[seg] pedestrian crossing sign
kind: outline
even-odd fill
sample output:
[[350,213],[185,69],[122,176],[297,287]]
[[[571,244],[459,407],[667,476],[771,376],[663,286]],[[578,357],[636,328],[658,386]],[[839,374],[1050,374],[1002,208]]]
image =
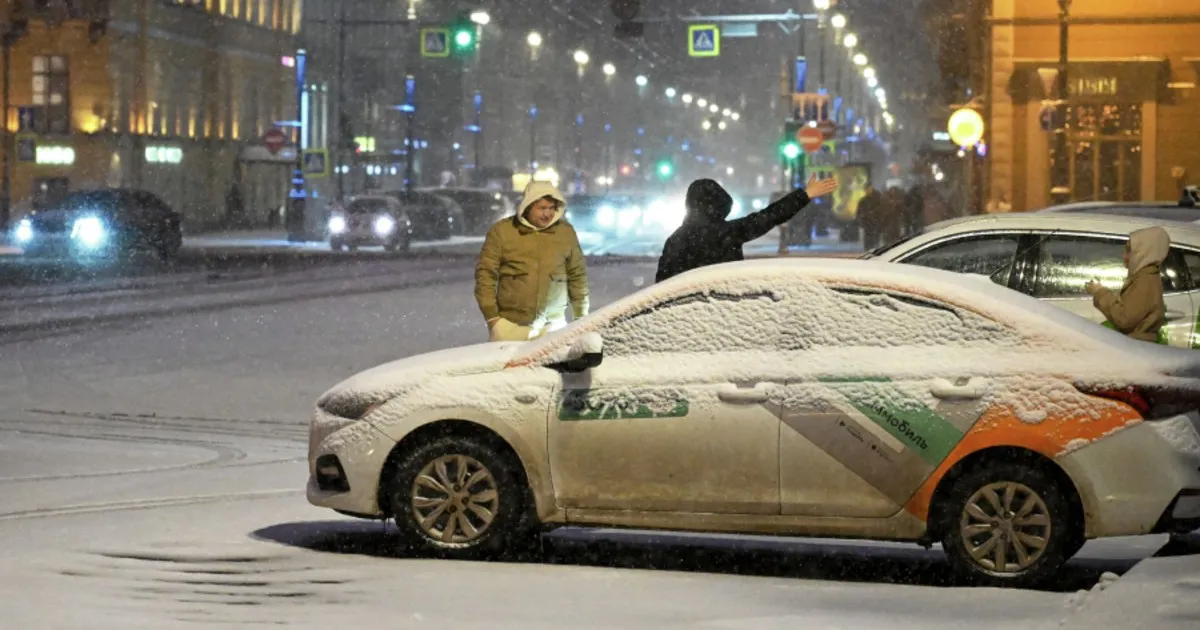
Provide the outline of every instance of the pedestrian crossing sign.
[[715,57],[720,55],[720,31],[718,25],[689,25],[689,55],[693,57]]
[[450,40],[450,33],[449,29],[443,28],[425,28],[420,30],[421,54],[424,57],[450,57],[450,52],[449,42]]

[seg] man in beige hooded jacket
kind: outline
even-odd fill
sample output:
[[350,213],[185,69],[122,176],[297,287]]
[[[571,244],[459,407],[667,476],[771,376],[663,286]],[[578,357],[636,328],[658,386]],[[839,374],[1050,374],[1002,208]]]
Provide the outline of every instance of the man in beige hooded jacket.
[[1170,247],[1170,237],[1162,227],[1151,227],[1132,232],[1125,248],[1124,260],[1129,273],[1120,291],[1115,293],[1094,280],[1088,283],[1085,288],[1093,297],[1093,304],[1107,319],[1116,330],[1132,338],[1156,343],[1159,331],[1165,323],[1164,289],[1161,276],[1161,266],[1168,254]]
[[590,308],[585,260],[574,227],[562,220],[566,205],[563,195],[548,183],[534,181],[527,186],[517,214],[497,222],[487,233],[476,267],[475,297],[489,328],[491,341],[523,341],[539,337],[565,325],[568,303],[575,319],[585,316]]

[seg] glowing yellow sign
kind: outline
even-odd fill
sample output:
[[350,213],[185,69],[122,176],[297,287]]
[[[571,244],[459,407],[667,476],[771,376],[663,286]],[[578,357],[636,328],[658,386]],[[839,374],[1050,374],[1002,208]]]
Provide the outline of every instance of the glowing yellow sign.
[[960,147],[970,147],[975,145],[982,139],[984,132],[984,121],[978,112],[973,109],[964,108],[956,111],[950,116],[948,123],[948,130],[951,140]]

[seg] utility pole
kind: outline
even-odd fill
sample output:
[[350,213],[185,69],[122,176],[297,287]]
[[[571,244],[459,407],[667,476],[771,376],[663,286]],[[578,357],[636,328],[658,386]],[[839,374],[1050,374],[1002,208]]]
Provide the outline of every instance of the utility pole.
[[406,127],[405,156],[406,160],[404,186],[406,198],[410,198],[415,184],[415,153],[416,149],[415,130],[415,87],[416,81],[414,75],[408,74],[405,81],[406,102],[400,108],[406,115]]
[[345,193],[345,174],[342,165],[347,161],[343,156],[353,139],[345,137],[346,125],[342,124],[346,106],[345,91],[345,82],[346,32],[347,28],[346,13],[346,2],[340,2],[338,10],[338,37],[337,52],[338,58],[337,69],[337,114],[335,120],[337,127],[337,141],[334,146],[333,161],[337,176],[336,185],[336,198],[338,202],[343,202]]
[[538,114],[538,108],[536,104],[532,104],[529,111],[530,119],[530,143],[529,164],[531,179],[536,170],[536,125]]
[[1068,118],[1068,99],[1069,95],[1068,68],[1069,57],[1068,52],[1069,17],[1071,0],[1058,0],[1059,10],[1059,50],[1055,115],[1055,141],[1052,173],[1051,204],[1061,204],[1069,201],[1071,194],[1067,133],[1069,127]]
[[306,76],[307,54],[305,49],[298,49],[296,56],[296,103],[297,119],[295,139],[295,167],[292,180],[293,187],[289,194],[289,206],[286,222],[289,242],[306,241],[306,210],[307,194],[303,158],[304,153],[301,149],[302,139],[305,130],[301,106],[306,88]]
[[3,82],[2,109],[4,113],[3,136],[3,175],[0,187],[0,234],[7,231],[11,215],[11,185],[14,137],[8,126],[8,113],[10,109],[11,83],[11,49],[16,40],[23,35],[27,22],[24,16],[8,15],[5,31],[0,36],[0,47],[2,47]]

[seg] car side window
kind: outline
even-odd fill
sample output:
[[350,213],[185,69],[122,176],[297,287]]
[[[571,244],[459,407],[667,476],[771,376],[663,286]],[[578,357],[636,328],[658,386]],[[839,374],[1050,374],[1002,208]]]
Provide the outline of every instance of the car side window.
[[790,328],[800,333],[781,337],[786,350],[804,350],[818,348],[873,348],[907,346],[934,347],[942,346],[971,347],[1013,346],[1022,343],[1023,337],[1015,329],[968,310],[928,298],[898,291],[856,286],[833,286],[805,300],[806,307],[797,311]]
[[1185,284],[1181,282],[1181,290],[1194,291],[1200,290],[1200,252],[1189,250],[1180,249],[1179,251],[1183,266],[1187,269],[1188,280]]
[[780,335],[788,319],[787,305],[783,298],[769,290],[729,293],[714,291],[697,292],[665,300],[642,310],[614,319],[603,330],[605,353],[614,356],[691,352],[727,352],[743,350],[777,350],[780,346]]
[[938,244],[923,250],[912,256],[899,260],[904,263],[962,273],[989,275],[995,274],[992,280],[1006,287],[1015,265],[1013,264],[1018,251],[1020,234],[1003,234],[962,238]]
[[[1046,239],[1039,244],[1037,271],[1032,296],[1040,298],[1083,298],[1088,296],[1084,287],[1088,281],[1094,278],[1099,280],[1103,286],[1115,291],[1120,290],[1127,275],[1123,257],[1127,237],[1076,236],[1055,236]],[[1169,258],[1161,271],[1165,292],[1183,290],[1179,271]]]

